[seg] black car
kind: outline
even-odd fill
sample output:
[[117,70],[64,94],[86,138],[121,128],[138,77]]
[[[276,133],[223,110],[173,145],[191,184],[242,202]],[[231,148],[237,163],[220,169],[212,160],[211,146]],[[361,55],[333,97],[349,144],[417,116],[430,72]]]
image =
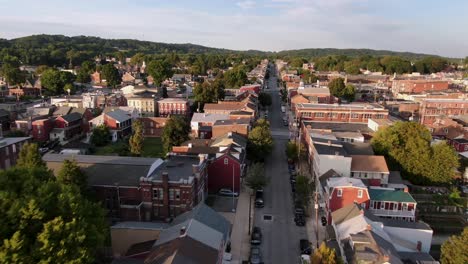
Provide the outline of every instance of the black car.
[[296,189],[295,184],[291,184],[291,189],[294,194],[296,191]]
[[296,215],[294,219],[295,224],[298,226],[305,226],[305,217],[302,215],[296,214]]
[[305,211],[303,207],[301,206],[303,205],[296,204],[295,207],[295,215],[305,215]]
[[258,264],[262,263],[262,256],[260,250],[261,249],[257,247],[253,247],[251,248],[250,259],[250,263],[253,264]]
[[264,206],[264,200],[263,196],[264,192],[263,189],[259,189],[261,190],[257,190],[255,196],[255,207],[259,208],[263,208]]
[[325,216],[322,216],[321,219],[322,226],[326,226],[327,224],[327,220]]
[[254,227],[252,231],[251,238],[251,244],[254,245],[260,245],[262,241],[262,236],[261,229],[258,227]]
[[301,239],[300,242],[300,250],[301,254],[311,255],[310,254],[312,253],[311,243],[306,239]]
[[293,176],[290,177],[290,182],[292,185],[296,183],[296,178]]

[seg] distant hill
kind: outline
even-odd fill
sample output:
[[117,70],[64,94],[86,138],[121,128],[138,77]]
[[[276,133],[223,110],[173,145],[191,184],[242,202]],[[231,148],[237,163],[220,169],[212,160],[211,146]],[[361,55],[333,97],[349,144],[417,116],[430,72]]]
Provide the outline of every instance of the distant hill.
[[68,61],[67,52],[71,50],[79,51],[79,57],[74,61],[81,61],[92,58],[97,55],[114,55],[120,51],[125,51],[127,56],[131,56],[139,52],[146,54],[159,54],[175,52],[181,54],[199,54],[203,53],[220,54],[241,54],[275,58],[280,57],[303,57],[307,59],[314,57],[333,55],[343,55],[351,57],[365,55],[377,56],[392,55],[400,56],[409,59],[417,59],[431,55],[404,52],[398,52],[381,50],[361,49],[333,49],[329,48],[321,49],[311,49],[289,50],[277,52],[269,52],[254,50],[240,51],[209,47],[187,43],[188,44],[177,44],[165,43],[127,39],[105,39],[97,37],[79,36],[71,37],[60,35],[35,35],[8,40],[4,39],[0,39],[0,62],[6,54],[17,56],[23,63],[37,65],[41,64],[52,65],[64,65]]

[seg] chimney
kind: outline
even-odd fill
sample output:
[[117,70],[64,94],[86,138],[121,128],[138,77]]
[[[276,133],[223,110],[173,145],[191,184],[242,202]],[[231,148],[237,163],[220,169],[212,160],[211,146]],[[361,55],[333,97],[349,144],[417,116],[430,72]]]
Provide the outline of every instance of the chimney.
[[168,183],[169,179],[168,180],[169,175],[168,177],[168,172],[163,172],[162,175],[163,184]]
[[184,236],[186,233],[186,227],[184,226],[183,225],[180,229],[180,236]]
[[232,137],[232,132],[228,132],[228,137]]
[[188,148],[192,148],[193,147],[192,143],[189,143],[188,146]]

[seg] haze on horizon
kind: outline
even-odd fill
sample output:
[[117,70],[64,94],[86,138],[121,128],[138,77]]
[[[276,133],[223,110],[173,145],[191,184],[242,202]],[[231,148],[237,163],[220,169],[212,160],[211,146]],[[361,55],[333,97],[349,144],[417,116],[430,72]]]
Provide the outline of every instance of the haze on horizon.
[[26,0],[11,1],[7,0],[0,0],[0,37],[9,39],[36,34],[61,34],[69,36],[84,35],[119,39],[126,38],[169,43],[191,43],[212,47],[239,50],[253,49],[267,51],[274,51],[309,48],[364,48],[433,54],[450,57],[468,57],[468,20],[460,13],[468,9],[468,1],[458,0],[443,1],[429,0],[406,1],[402,0],[243,0],[224,1],[204,0],[195,1],[187,0],[166,1],[162,0],[141,0],[137,2],[128,0],[68,1],[46,0],[42,1]]

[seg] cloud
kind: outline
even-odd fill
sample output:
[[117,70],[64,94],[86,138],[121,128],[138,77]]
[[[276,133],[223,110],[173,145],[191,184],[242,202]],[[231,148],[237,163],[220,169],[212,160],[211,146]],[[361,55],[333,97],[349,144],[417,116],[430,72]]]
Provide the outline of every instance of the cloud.
[[247,0],[245,1],[237,2],[236,5],[243,9],[250,9],[255,7],[256,6],[256,2],[255,1]]

